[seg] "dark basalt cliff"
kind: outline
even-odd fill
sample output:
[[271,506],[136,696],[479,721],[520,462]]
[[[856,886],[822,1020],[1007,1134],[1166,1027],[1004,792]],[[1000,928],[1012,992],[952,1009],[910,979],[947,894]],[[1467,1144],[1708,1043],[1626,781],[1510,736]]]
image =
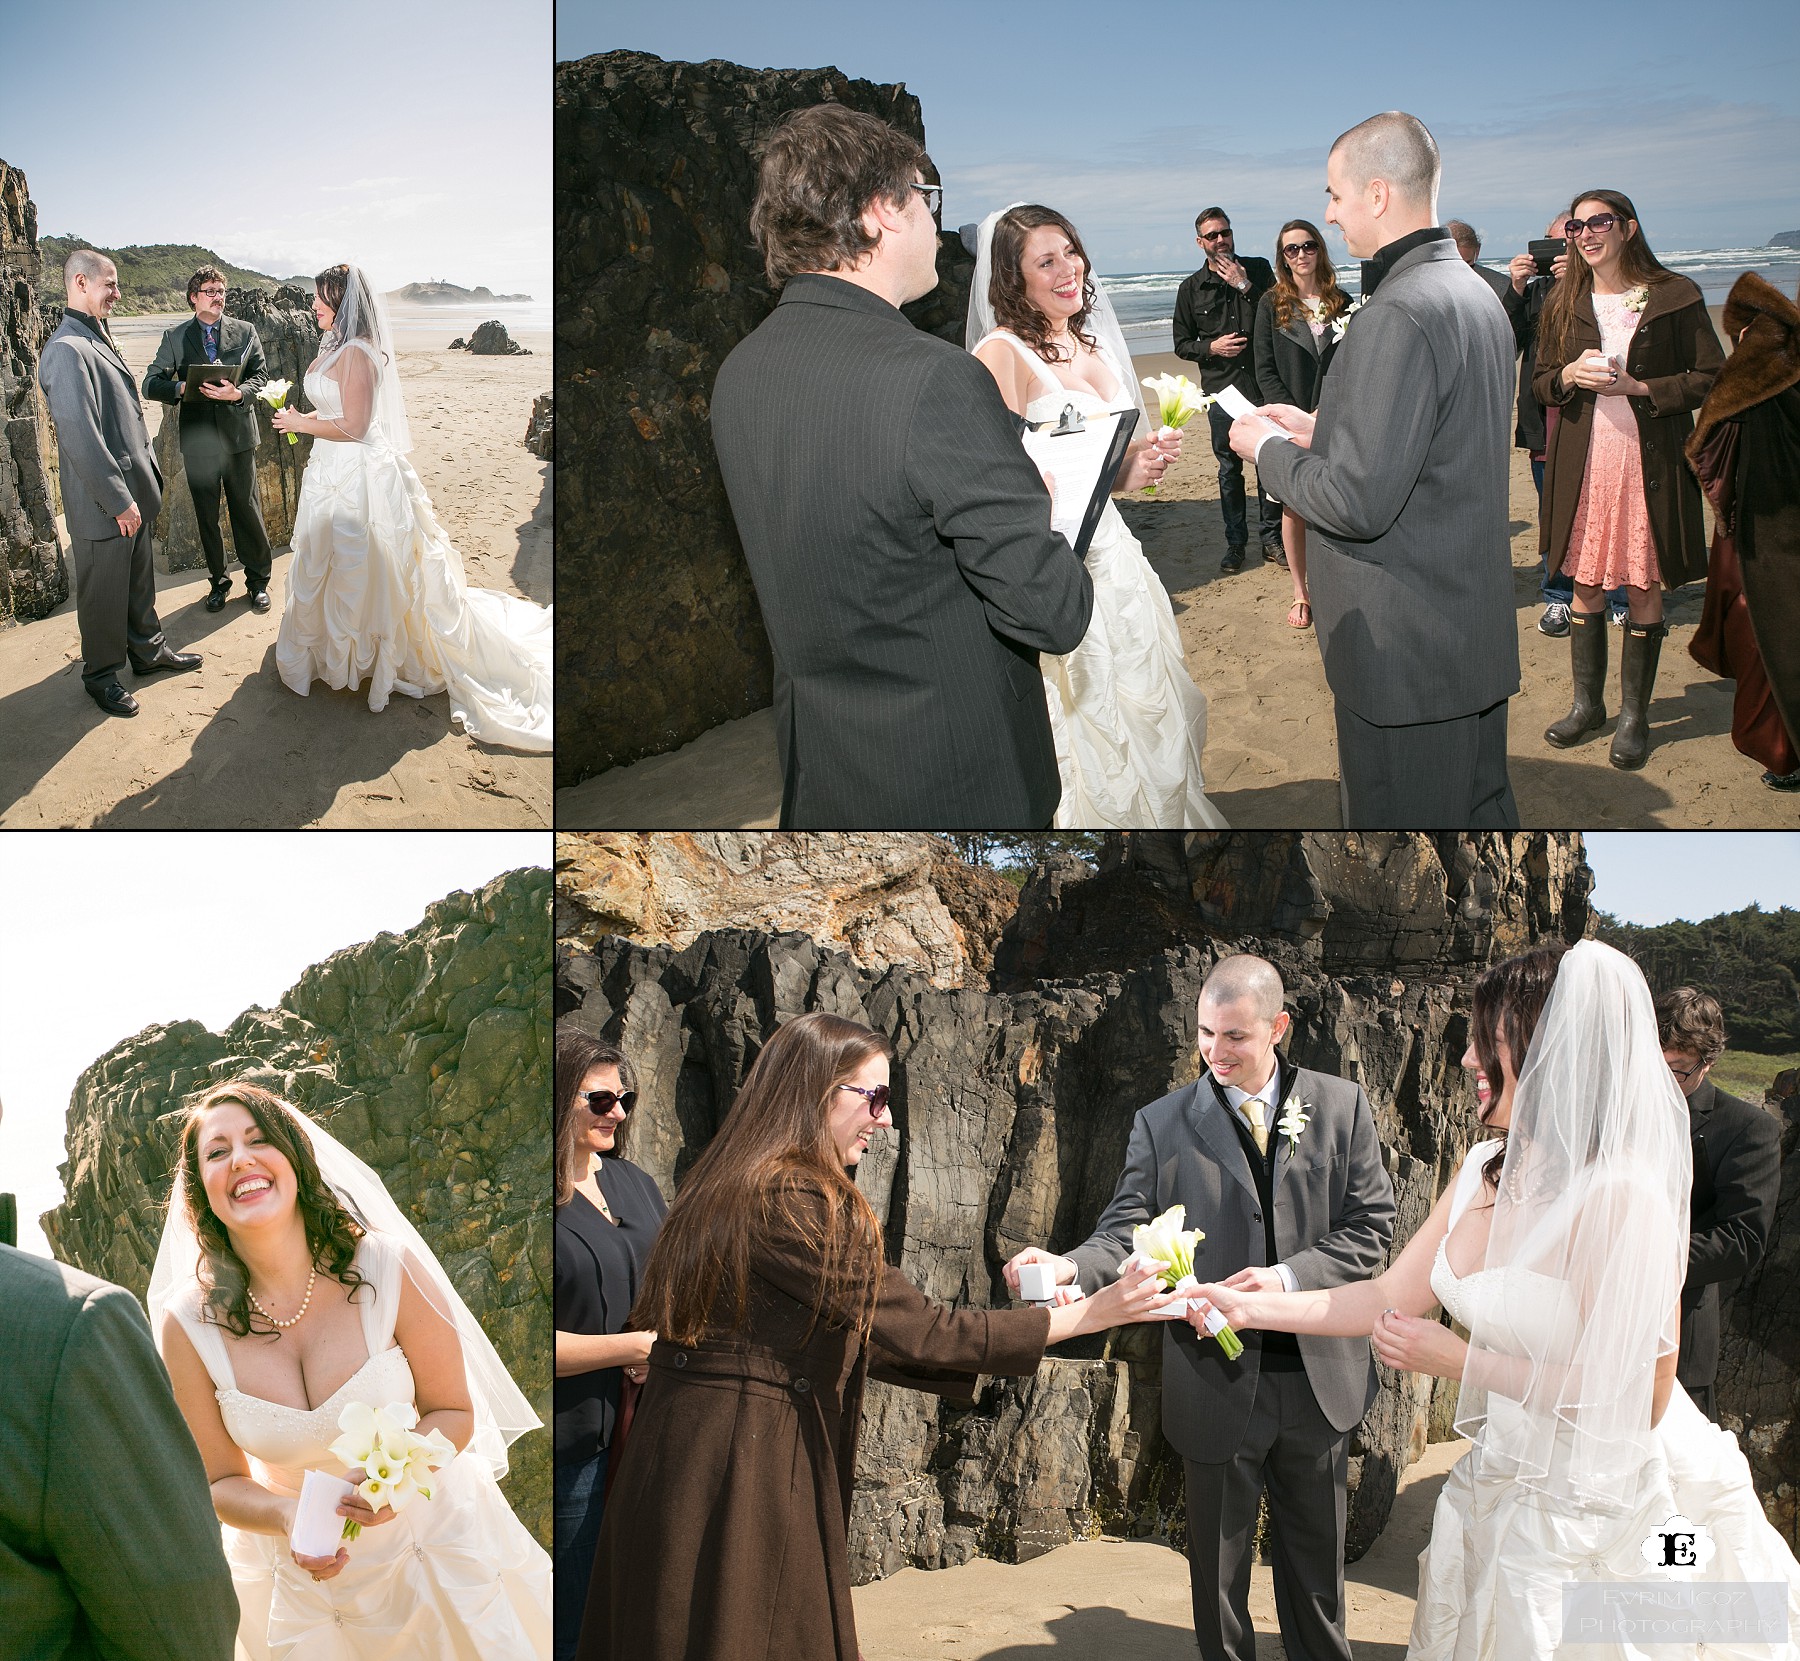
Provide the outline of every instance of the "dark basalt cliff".
[[[1417,1229],[1473,1138],[1472,1097],[1462,1069],[1471,982],[1482,967],[1541,938],[1579,939],[1588,927],[1592,879],[1578,834],[1130,834],[1110,836],[1098,874],[1070,859],[1038,868],[1013,911],[964,895],[932,909],[930,837],[822,836],[816,867],[797,836],[641,839],[618,834],[559,840],[559,929],[557,1012],[622,1044],[640,1076],[632,1153],[668,1193],[717,1127],[759,1046],[781,1020],[818,1008],[866,1021],[894,1039],[897,1137],[876,1143],[857,1179],[885,1224],[890,1256],[931,1296],[981,1307],[1005,1302],[1000,1265],[1024,1244],[1066,1248],[1084,1238],[1114,1189],[1135,1110],[1196,1076],[1195,1001],[1208,967],[1230,949],[1258,950],[1281,968],[1295,1025],[1287,1050],[1302,1065],[1360,1081],[1369,1095],[1400,1203],[1395,1252]],[[991,1381],[971,1408],[876,1385],[870,1392],[850,1535],[857,1579],[988,1555],[1018,1559],[1097,1531],[1183,1536],[1179,1465],[1159,1433],[1160,1340],[1140,1330],[1046,1363],[1031,1381]],[[1740,1423],[1768,1511],[1793,1538],[1800,1227],[1791,1227],[1768,1264],[1729,1305],[1720,1405]],[[1385,1524],[1399,1474],[1427,1441],[1450,1433],[1455,1386],[1382,1372],[1380,1397],[1351,1443],[1350,1553],[1359,1556]],[[710,927],[697,896],[713,880],[795,913],[844,947],[821,946],[810,934]],[[1800,1168],[1789,1158],[1783,1217],[1800,1219]],[[602,916],[634,936],[591,931]],[[921,920],[953,916],[948,934]]]
[[[251,1009],[218,1034],[193,1021],[149,1028],[115,1047],[80,1075],[69,1108],[64,1204],[42,1218],[55,1257],[145,1294],[169,1187],[178,1109],[186,1097],[214,1083],[245,1076],[299,1105],[378,1171],[399,1207],[418,1227],[547,1425],[551,1394],[550,1127],[551,1028],[550,879],[541,869],[498,877],[478,893],[453,893],[430,907],[417,927],[352,947],[307,970],[273,1010]],[[547,1548],[551,1529],[550,1436],[532,1431],[513,1445],[505,1489],[520,1517]]]
[[[568,714],[556,753],[559,786],[666,749],[770,702],[770,651],[712,448],[709,420],[712,385],[727,353],[766,316],[776,302],[748,228],[760,144],[783,116],[829,101],[879,116],[924,142],[919,101],[902,87],[852,79],[834,70],[753,70],[725,62],[676,63],[620,50],[557,66],[555,96],[556,386],[564,412],[556,530],[563,603],[556,671],[559,702]],[[940,290],[906,310],[918,325],[959,341],[972,260],[954,235],[940,239]]]

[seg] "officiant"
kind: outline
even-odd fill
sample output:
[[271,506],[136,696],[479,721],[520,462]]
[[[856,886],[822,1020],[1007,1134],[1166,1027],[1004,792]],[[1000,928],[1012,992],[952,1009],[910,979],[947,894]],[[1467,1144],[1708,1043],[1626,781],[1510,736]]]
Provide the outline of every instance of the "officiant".
[[[271,550],[257,495],[254,460],[258,437],[254,400],[268,378],[262,345],[252,324],[223,314],[228,285],[222,272],[209,264],[192,273],[186,294],[195,316],[168,329],[143,382],[144,395],[180,407],[180,447],[211,582],[204,608],[215,613],[223,609],[230,587],[220,523],[220,494],[225,496],[235,550],[243,568],[248,599],[256,612],[270,611]],[[243,366],[236,385],[203,381],[194,397],[184,396],[187,368],[208,363]]]

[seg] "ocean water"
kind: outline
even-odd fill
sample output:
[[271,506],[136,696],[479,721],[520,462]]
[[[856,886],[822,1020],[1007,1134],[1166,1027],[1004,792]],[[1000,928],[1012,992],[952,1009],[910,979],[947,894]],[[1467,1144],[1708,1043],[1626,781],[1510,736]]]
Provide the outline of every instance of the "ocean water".
[[[1118,275],[1101,274],[1099,279],[1112,300],[1129,348],[1134,356],[1169,352],[1173,349],[1172,314],[1177,290],[1190,271]],[[1658,257],[1671,269],[1689,277],[1700,286],[1708,304],[1722,304],[1733,282],[1743,271],[1754,270],[1791,297],[1800,281],[1800,250],[1781,248],[1663,251]],[[1337,274],[1347,292],[1357,294],[1360,286],[1359,262],[1346,261]]]
[[492,319],[501,321],[511,337],[517,339],[522,335],[542,335],[547,342],[552,325],[552,308],[548,299],[526,303],[495,303],[426,305],[389,301],[389,313],[397,340],[402,346],[418,347],[442,334],[442,346],[457,337],[467,338],[480,323]]

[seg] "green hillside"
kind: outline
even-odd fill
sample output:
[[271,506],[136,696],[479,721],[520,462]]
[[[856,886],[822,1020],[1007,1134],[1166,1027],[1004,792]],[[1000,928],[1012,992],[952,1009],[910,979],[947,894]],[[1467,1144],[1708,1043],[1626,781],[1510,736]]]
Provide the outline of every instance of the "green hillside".
[[208,263],[224,271],[230,286],[272,289],[279,281],[270,275],[230,265],[209,249],[193,245],[150,245],[116,249],[104,248],[75,237],[42,236],[38,239],[43,268],[38,291],[42,297],[54,300],[63,292],[62,267],[70,251],[91,246],[115,262],[123,295],[114,315],[187,311],[186,287],[192,272]]

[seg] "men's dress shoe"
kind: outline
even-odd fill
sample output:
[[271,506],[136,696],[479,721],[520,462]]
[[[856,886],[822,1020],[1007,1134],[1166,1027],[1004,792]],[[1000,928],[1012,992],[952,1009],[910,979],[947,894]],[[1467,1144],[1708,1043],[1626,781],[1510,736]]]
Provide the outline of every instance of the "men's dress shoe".
[[247,597],[253,610],[259,613],[267,613],[271,608],[271,602],[266,591],[262,590],[252,590]]
[[1231,573],[1241,570],[1244,566],[1246,554],[1245,547],[1229,547],[1227,553],[1221,561],[1220,568],[1222,572]]
[[215,585],[211,589],[204,603],[205,610],[212,614],[224,610],[229,591],[229,582]]
[[1285,569],[1289,566],[1285,550],[1281,544],[1277,542],[1264,541],[1262,548],[1262,556],[1265,563],[1271,563]]
[[89,694],[103,711],[110,715],[125,717],[135,716],[139,711],[139,705],[133,697],[117,680],[106,683],[98,688],[88,688]]
[[142,661],[134,654],[130,655],[131,666],[136,674],[144,676],[163,671],[185,671],[199,668],[202,662],[202,655],[194,653],[178,653],[165,642],[148,662]]

